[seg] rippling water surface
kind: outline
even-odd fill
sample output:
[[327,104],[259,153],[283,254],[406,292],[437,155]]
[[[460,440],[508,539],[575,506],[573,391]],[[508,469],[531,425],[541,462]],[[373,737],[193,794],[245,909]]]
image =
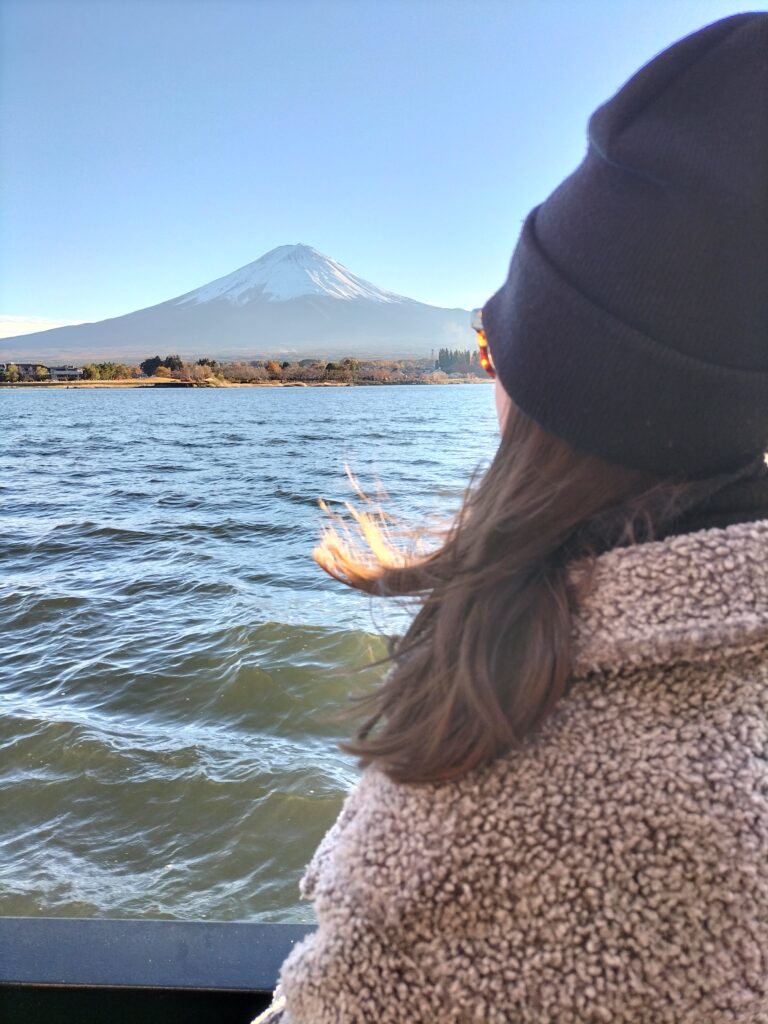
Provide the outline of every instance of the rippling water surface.
[[381,634],[402,629],[406,614],[343,588],[325,576],[309,558],[323,520],[316,499],[347,500],[353,497],[343,469],[347,461],[364,485],[381,478],[395,511],[412,520],[455,510],[471,469],[489,460],[496,443],[491,387],[458,385],[322,389],[0,390],[0,510],[0,795],[0,914],[231,919],[302,922],[312,914],[298,899],[299,874],[357,776],[354,763],[335,749],[341,726],[328,721],[328,713],[343,704],[352,686],[373,685],[381,669],[351,673],[385,652]]

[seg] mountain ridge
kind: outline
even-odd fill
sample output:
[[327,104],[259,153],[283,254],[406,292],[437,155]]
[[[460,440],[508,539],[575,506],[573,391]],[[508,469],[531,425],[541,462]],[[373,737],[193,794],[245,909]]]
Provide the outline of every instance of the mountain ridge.
[[364,298],[374,301],[414,301],[395,293],[383,290],[352,273],[343,265],[308,245],[298,243],[277,247],[256,260],[221,278],[216,279],[173,300],[179,305],[191,301],[198,303],[231,296],[231,302],[250,292],[261,292],[267,301],[286,301],[306,295],[319,294],[341,299]]
[[158,351],[176,351],[185,356],[235,357],[275,355],[340,357],[346,355],[391,357],[425,356],[438,347],[468,347],[472,341],[466,309],[436,307],[381,288],[354,273],[339,262],[302,243],[277,247],[229,274],[160,303],[109,319],[0,339],[0,359],[63,359],[74,362],[102,358],[139,359]]

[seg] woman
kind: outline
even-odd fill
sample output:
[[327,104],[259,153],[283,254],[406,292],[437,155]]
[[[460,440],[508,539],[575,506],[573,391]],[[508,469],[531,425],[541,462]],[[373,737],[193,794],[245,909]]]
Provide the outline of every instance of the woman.
[[476,1021],[485,1024],[723,1024],[768,1022],[768,484],[763,456],[768,446],[768,14],[743,14],[710,25],[659,54],[591,117],[585,161],[526,219],[505,283],[482,310],[481,347],[495,379],[503,437],[496,457],[437,551],[407,560],[388,549],[373,519],[359,515],[369,557],[331,530],[316,555],[330,574],[366,592],[419,596],[421,604],[381,689],[364,700],[365,722],[347,747],[366,769],[301,881],[303,895],[314,901],[319,926],[282,965],[278,1005],[285,1024],[423,1024]]

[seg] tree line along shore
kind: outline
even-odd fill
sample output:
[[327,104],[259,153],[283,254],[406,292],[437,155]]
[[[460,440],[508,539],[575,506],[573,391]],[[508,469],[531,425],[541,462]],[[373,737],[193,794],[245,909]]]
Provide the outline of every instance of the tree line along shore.
[[328,385],[415,383],[445,383],[488,379],[480,368],[477,351],[440,349],[437,358],[392,360],[383,359],[365,360],[348,357],[333,362],[319,359],[279,360],[222,361],[204,356],[191,363],[178,355],[152,356],[135,365],[109,361],[78,366],[49,366],[33,363],[0,363],[0,385],[70,385],[195,386],[211,387],[250,384],[277,385],[281,384]]

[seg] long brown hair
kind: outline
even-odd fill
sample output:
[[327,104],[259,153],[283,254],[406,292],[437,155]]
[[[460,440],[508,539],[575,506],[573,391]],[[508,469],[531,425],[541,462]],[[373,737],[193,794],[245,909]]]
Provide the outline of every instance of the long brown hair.
[[582,453],[548,433],[516,407],[511,406],[496,455],[485,474],[466,491],[462,507],[436,547],[426,552],[404,551],[394,543],[385,513],[351,507],[354,531],[337,521],[326,529],[313,557],[329,574],[348,585],[371,594],[417,598],[418,609],[405,635],[394,645],[391,668],[380,688],[357,699],[351,713],[364,718],[354,738],[341,744],[341,749],[358,757],[361,768],[374,763],[396,781],[416,783],[452,779],[487,763],[533,733],[566,691],[571,667],[571,618],[576,598],[568,582],[567,565],[576,558],[589,559],[612,547],[655,539],[692,499],[701,485],[669,480],[614,465]]

